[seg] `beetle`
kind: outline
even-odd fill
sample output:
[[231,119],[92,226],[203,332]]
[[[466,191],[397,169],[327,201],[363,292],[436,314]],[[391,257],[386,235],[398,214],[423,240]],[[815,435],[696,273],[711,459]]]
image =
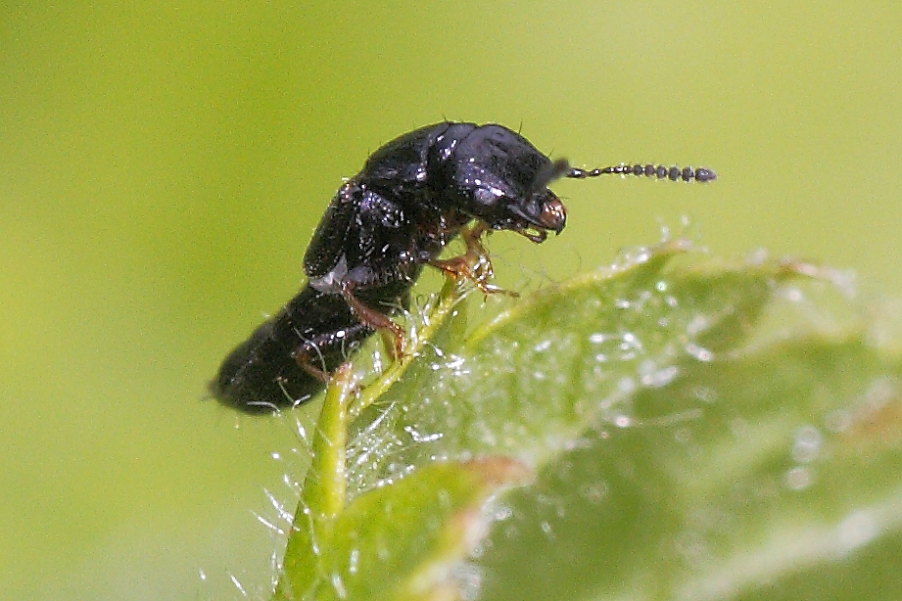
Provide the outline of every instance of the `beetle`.
[[[552,161],[518,133],[498,124],[443,122],[413,130],[383,145],[368,158],[361,172],[346,181],[337,191],[314,233],[303,260],[307,282],[300,292],[226,357],[210,387],[212,395],[225,404],[250,413],[269,412],[304,403],[323,389],[329,374],[347,359],[349,352],[378,330],[392,334],[395,354],[403,353],[403,331],[388,315],[409,304],[410,290],[427,264],[454,276],[470,279],[485,293],[500,291],[490,284],[491,266],[480,237],[489,230],[510,230],[540,244],[551,231],[558,235],[566,225],[566,207],[547,186],[558,177],[583,178],[608,174],[643,175],[660,179],[707,182],[717,178],[712,170],[627,164],[589,170],[570,167],[565,160]],[[445,246],[460,235],[468,248],[464,255],[447,259],[438,258]]]

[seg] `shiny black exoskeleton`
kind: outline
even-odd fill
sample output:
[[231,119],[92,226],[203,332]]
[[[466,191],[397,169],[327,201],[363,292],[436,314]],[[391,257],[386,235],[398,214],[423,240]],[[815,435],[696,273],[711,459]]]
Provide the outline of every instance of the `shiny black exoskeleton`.
[[[609,173],[645,175],[706,182],[716,177],[710,170],[621,165],[588,171],[569,167],[563,161],[553,162],[517,133],[499,125],[443,122],[416,130],[387,143],[370,156],[362,171],[339,189],[318,226],[303,261],[308,283],[280,312],[262,325],[226,358],[210,387],[213,395],[224,403],[249,412],[269,411],[302,403],[323,389],[327,375],[341,364],[356,345],[379,329],[393,333],[397,352],[401,351],[402,331],[387,315],[407,305],[410,290],[426,264],[472,279],[484,290],[493,291],[480,274],[467,269],[475,253],[481,250],[478,237],[486,229],[515,231],[538,243],[545,240],[548,230],[559,234],[567,222],[563,203],[546,187],[556,177],[584,178]],[[462,233],[470,250],[466,256],[444,261],[438,258],[445,245]],[[474,219],[477,224],[472,231],[465,228]]]

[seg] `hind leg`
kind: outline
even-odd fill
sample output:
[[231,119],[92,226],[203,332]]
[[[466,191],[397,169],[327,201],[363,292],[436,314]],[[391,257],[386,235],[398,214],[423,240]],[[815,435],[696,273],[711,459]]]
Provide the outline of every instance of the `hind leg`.
[[329,331],[322,332],[310,338],[302,338],[302,342],[295,347],[291,354],[297,365],[307,373],[322,382],[328,381],[330,373],[346,360],[354,345],[371,335],[374,330],[369,325],[359,322],[351,325],[337,327]]
[[390,347],[393,354],[393,358],[397,359],[403,355],[405,338],[403,329],[386,314],[367,305],[358,299],[353,292],[353,285],[345,284],[340,287],[341,296],[347,303],[355,317],[368,327],[389,337],[393,343]]

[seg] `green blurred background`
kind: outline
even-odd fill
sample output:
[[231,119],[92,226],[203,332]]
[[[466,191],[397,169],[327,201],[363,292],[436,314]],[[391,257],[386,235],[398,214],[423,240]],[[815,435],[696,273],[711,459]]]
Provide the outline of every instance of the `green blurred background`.
[[710,187],[627,181],[562,182],[555,187],[570,208],[568,230],[539,248],[510,233],[490,239],[501,280],[540,285],[610,261],[619,247],[655,243],[663,226],[682,232],[682,216],[691,217],[690,235],[719,255],[741,256],[759,248],[816,259],[856,272],[867,295],[900,295],[899,243],[902,137],[902,6],[896,3],[542,3],[362,3],[196,2],[183,7],[104,4],[0,8],[0,408],[2,420],[0,587],[9,599],[240,599],[233,577],[255,598],[267,589],[275,536],[255,518],[277,519],[264,491],[291,502],[282,474],[302,463],[290,451],[300,444],[290,420],[240,418],[200,397],[224,353],[298,288],[304,245],[341,178],[355,174],[370,151],[400,133],[441,119],[493,121],[517,128],[542,150],[587,166],[624,160],[675,162],[715,167],[722,179]]

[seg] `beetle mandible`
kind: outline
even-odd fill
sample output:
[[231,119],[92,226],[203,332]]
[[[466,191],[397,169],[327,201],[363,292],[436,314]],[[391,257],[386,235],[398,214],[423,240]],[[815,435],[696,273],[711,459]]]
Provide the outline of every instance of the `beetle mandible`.
[[[322,390],[330,372],[346,361],[349,352],[378,329],[392,334],[396,353],[403,352],[403,331],[388,315],[409,303],[410,289],[428,264],[456,277],[470,278],[483,292],[499,291],[489,283],[492,268],[479,239],[487,230],[511,230],[538,244],[545,240],[549,231],[559,235],[566,223],[565,206],[547,186],[558,177],[583,178],[611,174],[644,175],[661,179],[708,182],[717,177],[710,169],[621,164],[593,170],[573,169],[564,160],[552,161],[519,134],[501,125],[443,122],[411,131],[382,146],[369,157],[361,172],[341,185],[318,225],[304,257],[304,270],[308,280],[301,292],[227,356],[210,386],[211,394],[223,403],[248,412],[267,412],[301,404]],[[460,234],[468,247],[465,255],[448,259],[438,258],[445,245]]]

